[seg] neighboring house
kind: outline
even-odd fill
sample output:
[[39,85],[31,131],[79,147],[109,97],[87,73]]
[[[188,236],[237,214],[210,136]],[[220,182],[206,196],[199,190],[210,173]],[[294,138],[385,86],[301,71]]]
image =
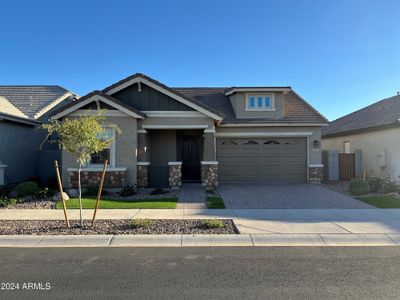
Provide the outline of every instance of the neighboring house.
[[400,96],[398,95],[380,101],[357,111],[340,118],[330,123],[328,127],[323,128],[322,133],[322,142],[323,150],[335,150],[341,153],[353,153],[357,150],[361,150],[362,160],[362,164],[361,172],[365,171],[367,176],[374,176],[388,178],[395,181],[400,180]]
[[48,168],[48,159],[56,158],[60,158],[60,150],[39,151],[45,136],[45,132],[38,127],[43,123],[47,121],[52,110],[57,109],[68,103],[75,95],[69,91],[59,86],[0,86],[0,165],[6,165],[4,177],[0,181],[6,184],[11,184],[33,179],[38,179],[45,183],[50,175]]
[[[139,187],[179,187],[182,182],[202,182],[207,189],[213,189],[220,183],[228,184],[293,183],[320,182],[322,177],[320,142],[320,127],[328,124],[327,120],[289,87],[237,87],[215,88],[171,88],[143,74],[135,74],[100,91],[95,91],[55,112],[53,118],[73,117],[94,112],[90,109],[107,108],[106,115],[108,122],[119,126],[122,131],[116,138],[110,148],[92,157],[91,163],[84,169],[83,180],[85,185],[94,185],[98,183],[100,170],[105,159],[110,161],[106,183],[107,188],[117,188],[127,184],[135,184]],[[62,151],[63,183],[74,188],[77,184],[77,164],[69,154]],[[105,134],[114,136],[115,130],[110,126]]]

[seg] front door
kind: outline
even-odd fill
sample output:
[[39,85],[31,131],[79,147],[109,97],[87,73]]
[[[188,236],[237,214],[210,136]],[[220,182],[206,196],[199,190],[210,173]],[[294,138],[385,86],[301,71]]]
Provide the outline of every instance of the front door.
[[181,142],[181,147],[182,169],[182,180],[188,182],[193,181],[191,182],[200,181],[200,138],[192,136],[183,136]]

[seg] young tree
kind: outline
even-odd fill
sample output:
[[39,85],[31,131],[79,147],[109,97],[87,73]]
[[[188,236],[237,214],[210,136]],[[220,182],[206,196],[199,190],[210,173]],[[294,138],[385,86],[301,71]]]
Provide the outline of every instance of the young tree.
[[[75,157],[78,164],[78,186],[79,194],[80,216],[80,223],[83,227],[82,206],[81,170],[81,169],[90,162],[91,155],[99,152],[109,147],[115,137],[114,136],[110,137],[104,135],[105,127],[111,126],[104,121],[106,121],[102,111],[99,111],[99,113],[94,115],[85,115],[71,119],[66,118],[62,121],[54,120],[51,122],[42,126],[48,133],[45,142],[53,134],[58,134],[58,145]],[[118,134],[120,131],[117,126],[112,126]]]

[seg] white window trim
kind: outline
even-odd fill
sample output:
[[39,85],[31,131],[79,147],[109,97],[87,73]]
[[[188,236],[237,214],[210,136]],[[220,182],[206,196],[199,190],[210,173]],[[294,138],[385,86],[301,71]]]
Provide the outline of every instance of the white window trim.
[[[116,132],[115,127],[111,126],[106,126],[103,128],[107,129],[111,129],[114,137],[114,139],[113,139],[109,149],[110,149],[110,156],[109,167],[114,168],[115,168],[115,162],[116,144]],[[103,166],[103,164],[93,164],[89,162],[86,168],[90,169],[91,168],[98,168]]]
[[[254,112],[257,111],[275,111],[275,101],[274,94],[272,93],[247,93],[246,96],[246,106],[245,110],[248,111]],[[256,103],[257,101],[257,97],[259,96],[263,97],[263,105],[265,105],[265,97],[268,96],[270,97],[271,104],[270,108],[263,107],[261,108],[256,107],[254,108],[250,108],[249,101],[250,96],[256,97],[255,98]]]

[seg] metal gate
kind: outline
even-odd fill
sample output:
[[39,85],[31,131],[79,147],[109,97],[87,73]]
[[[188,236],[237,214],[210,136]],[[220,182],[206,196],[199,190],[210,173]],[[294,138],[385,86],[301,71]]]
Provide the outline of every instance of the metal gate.
[[339,180],[350,180],[355,177],[355,154],[353,153],[340,153],[339,156]]

